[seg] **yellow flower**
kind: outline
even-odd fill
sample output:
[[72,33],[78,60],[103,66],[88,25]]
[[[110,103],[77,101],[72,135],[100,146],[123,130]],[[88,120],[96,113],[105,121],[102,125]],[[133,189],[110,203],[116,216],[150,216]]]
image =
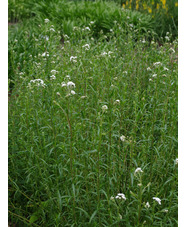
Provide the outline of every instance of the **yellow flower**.
[[165,7],[166,1],[167,0],[162,0],[163,7],[164,5]]
[[140,9],[139,8],[139,4],[137,2],[136,4],[136,10]]
[[156,8],[158,10],[160,6],[160,4],[158,2]]
[[175,7],[178,7],[178,2],[176,2],[175,5]]
[[161,0],[161,1],[163,5],[163,7],[161,8],[166,9],[165,4],[166,6],[166,0]]
[[122,5],[125,10],[125,4],[123,2],[123,5]]
[[126,7],[128,5],[128,1],[126,1]]
[[144,10],[147,9],[147,4],[145,3],[143,3],[143,6]]
[[151,13],[152,13],[152,10],[149,6],[148,8],[148,12]]
[[150,4],[154,5],[155,4],[154,0],[152,0],[152,3]]

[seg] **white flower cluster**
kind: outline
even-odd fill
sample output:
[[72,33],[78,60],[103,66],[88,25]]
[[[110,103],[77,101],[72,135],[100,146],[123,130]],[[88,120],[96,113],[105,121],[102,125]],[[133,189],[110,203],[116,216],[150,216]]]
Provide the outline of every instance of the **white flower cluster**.
[[90,45],[88,44],[86,44],[81,47],[85,48],[85,50],[89,50],[90,49]]
[[115,105],[120,104],[120,100],[118,99],[117,100],[116,99],[114,103]]
[[50,28],[50,31],[55,32],[55,29],[54,28]]
[[71,56],[70,59],[71,62],[75,62],[76,64],[77,60],[77,56]]
[[114,198],[118,199],[122,200],[120,199],[126,200],[126,198],[124,194],[122,193],[118,193],[116,197]]
[[[64,82],[64,80],[61,84],[62,87],[66,87],[67,89],[67,96],[74,95],[77,93],[72,89],[75,88],[75,83],[71,82],[73,81]],[[69,79],[70,79],[70,76],[67,75],[66,78]]]
[[51,70],[52,76],[50,76],[50,80],[55,80],[56,78],[56,76],[55,75],[59,72],[55,70]]
[[53,74],[51,77],[50,75],[50,80],[55,80],[56,78],[55,74],[54,76]]
[[55,70],[51,70],[51,73],[54,75],[59,72]]
[[126,138],[123,134],[121,137],[120,135],[120,139],[123,143],[126,139]]
[[143,173],[142,169],[138,167],[135,171],[135,175],[137,173]]
[[102,108],[103,113],[104,112],[108,110],[108,106],[107,105],[103,105]]
[[29,88],[31,88],[32,84],[36,85],[38,87],[45,87],[46,85],[42,79],[34,79],[36,80],[31,80],[29,84],[28,85]]
[[46,18],[44,21],[46,22],[44,23],[48,23],[49,21],[50,20]]
[[49,53],[48,52],[44,52],[42,55],[42,57],[48,57],[49,55]]
[[105,52],[101,53],[101,56],[106,56],[107,54],[110,58],[112,56],[110,55],[114,52],[108,51],[108,53],[104,51]]
[[155,66],[161,66],[163,64],[160,62],[156,62],[152,64]]
[[150,205],[148,201],[145,205],[146,208],[150,208]]
[[85,27],[85,31],[86,30],[90,31],[90,28],[89,27]]
[[153,199],[157,202],[158,202],[159,205],[161,205],[161,199],[157,197],[153,197]]

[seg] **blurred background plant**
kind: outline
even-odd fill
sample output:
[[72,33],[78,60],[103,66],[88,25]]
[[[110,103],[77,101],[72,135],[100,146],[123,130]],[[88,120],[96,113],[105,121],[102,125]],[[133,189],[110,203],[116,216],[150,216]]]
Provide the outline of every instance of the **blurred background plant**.
[[136,10],[151,15],[154,21],[154,28],[157,33],[159,37],[165,37],[166,33],[166,32],[170,32],[172,34],[173,38],[173,39],[178,36],[178,0],[127,0],[122,0],[121,3],[123,8],[126,9]]
[[[72,29],[73,25],[82,24],[88,25],[89,21],[95,21],[94,28],[93,26],[94,33],[97,37],[101,29],[105,33],[109,31],[113,26],[115,21],[123,21],[123,27],[128,16],[128,10],[130,10],[131,18],[135,20],[130,23],[139,23],[137,19],[142,17],[146,21],[143,25],[147,31],[150,29],[157,33],[159,38],[165,36],[167,31],[171,33],[173,39],[177,37],[178,33],[178,0],[168,0],[170,1],[162,0],[135,0],[91,1],[79,1],[51,0],[41,1],[32,0],[34,1],[13,0],[9,0],[8,3],[9,8],[8,13],[8,18],[9,22],[14,23],[33,16],[44,18],[49,18],[50,20],[54,20],[58,23],[62,25],[66,33],[72,33]],[[121,12],[122,8],[125,12]]]

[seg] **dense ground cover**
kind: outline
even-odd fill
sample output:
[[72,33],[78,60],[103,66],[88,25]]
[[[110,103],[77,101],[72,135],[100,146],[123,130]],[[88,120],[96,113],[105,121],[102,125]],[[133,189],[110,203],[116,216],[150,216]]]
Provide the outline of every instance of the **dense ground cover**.
[[[177,185],[178,181],[177,166],[177,38],[172,41],[172,33],[166,33],[166,37],[160,38],[162,46],[153,38],[155,34],[151,19],[146,15],[128,10],[117,9],[117,5],[108,2],[108,9],[104,15],[115,15],[112,26],[105,29],[105,23],[100,26],[101,11],[100,17],[91,18],[84,20],[78,16],[70,19],[62,18],[62,14],[49,14],[47,18],[40,14],[10,29],[9,38],[9,168],[9,222],[18,226],[177,226]],[[91,16],[99,5],[104,3],[93,3],[95,8]],[[84,11],[77,7],[79,16]],[[82,9],[86,6],[92,8],[86,3],[82,3]],[[145,25],[148,29],[142,29]]]

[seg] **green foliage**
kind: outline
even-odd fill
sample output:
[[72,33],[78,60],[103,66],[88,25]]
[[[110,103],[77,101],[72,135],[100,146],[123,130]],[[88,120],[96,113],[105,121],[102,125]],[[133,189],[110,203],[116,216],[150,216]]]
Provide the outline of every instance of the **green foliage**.
[[158,35],[158,37],[165,37],[167,32],[169,32],[172,34],[172,38],[175,39],[178,35],[178,1],[176,0],[167,0],[169,1],[163,0],[130,0],[126,0],[121,2],[124,4],[122,5],[124,9],[130,9],[139,11],[151,15],[154,21],[154,27],[155,31]]
[[[61,8],[51,8],[50,14],[41,13],[9,29],[9,84],[11,92],[9,99],[9,222],[18,226],[170,226],[177,226],[177,220],[178,179],[177,166],[177,71],[177,40],[171,41],[171,34],[167,34],[167,38],[161,41],[162,47],[155,40],[147,41],[148,37],[154,37],[153,30],[149,33],[151,27],[150,16],[128,10],[114,11],[111,6],[109,13],[102,8],[98,2],[92,3],[95,7],[93,11],[86,6],[86,2],[73,9],[69,7],[80,3],[59,3],[67,4],[60,18],[53,13]],[[157,197],[161,199],[161,205],[152,198]],[[50,1],[51,7],[55,5],[56,1]],[[117,198],[119,192],[124,194]],[[115,21],[115,16],[120,18]]]

